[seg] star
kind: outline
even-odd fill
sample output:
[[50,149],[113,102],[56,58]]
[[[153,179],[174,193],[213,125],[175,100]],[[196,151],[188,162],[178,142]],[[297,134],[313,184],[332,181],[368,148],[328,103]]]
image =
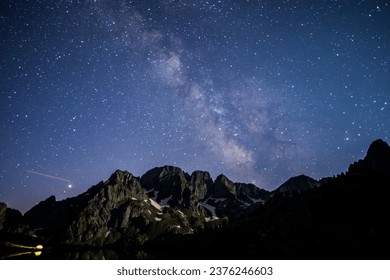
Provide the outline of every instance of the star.
[[[42,4],[38,1],[24,3],[7,2],[1,12],[2,34],[0,48],[2,55],[0,85],[2,94],[0,98],[0,197],[12,207],[25,211],[52,194],[65,199],[75,185],[82,192],[98,182],[106,179],[117,169],[128,170],[136,176],[141,176],[151,168],[164,165],[178,165],[190,173],[195,170],[207,170],[214,177],[222,173],[233,181],[254,182],[260,187],[272,190],[294,175],[305,174],[320,178],[344,172],[353,157],[359,155],[376,138],[389,138],[388,93],[390,89],[389,68],[390,23],[387,19],[390,7],[373,3],[341,3],[326,5],[320,2],[291,0],[276,5],[271,1],[168,1],[113,1],[103,0],[66,3],[62,1]],[[66,180],[67,192],[63,193],[64,183],[44,176],[21,176],[27,169]]]

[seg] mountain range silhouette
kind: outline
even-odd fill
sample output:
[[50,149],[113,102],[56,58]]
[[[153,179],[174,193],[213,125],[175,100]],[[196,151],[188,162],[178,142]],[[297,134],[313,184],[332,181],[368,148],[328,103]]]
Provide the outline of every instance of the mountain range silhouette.
[[137,258],[172,259],[386,259],[390,250],[389,231],[387,223],[390,206],[388,202],[390,181],[390,146],[382,140],[376,140],[370,146],[365,158],[351,164],[346,172],[318,181],[304,175],[291,178],[272,192],[257,188],[254,184],[234,183],[222,174],[213,180],[207,171],[196,171],[190,174],[177,167],[171,166],[156,167],[139,178],[126,171],[116,170],[108,180],[97,184],[78,196],[59,201],[53,196],[39,203],[23,215],[16,210],[8,208],[4,203],[0,203],[0,245],[5,259],[17,249],[6,244],[42,244],[44,249],[40,257],[49,259],[54,258],[105,258],[120,259]]

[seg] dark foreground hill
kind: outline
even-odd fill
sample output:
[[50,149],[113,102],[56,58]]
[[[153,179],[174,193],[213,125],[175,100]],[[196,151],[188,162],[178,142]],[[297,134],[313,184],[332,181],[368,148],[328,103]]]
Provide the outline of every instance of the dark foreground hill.
[[[390,149],[386,142],[379,140],[372,143],[365,158],[352,164],[347,172],[334,177],[324,179],[319,182],[300,176],[290,180],[277,189],[266,203],[260,206],[248,217],[238,221],[234,221],[222,229],[196,236],[188,236],[180,240],[181,244],[175,239],[176,248],[192,248],[191,257],[202,259],[205,251],[210,259],[236,258],[245,259],[390,259],[390,228],[388,224],[390,212]],[[177,258],[189,256],[185,249],[177,252],[173,256],[162,254],[162,257],[168,257]],[[307,182],[306,186],[297,187],[296,182]],[[167,248],[159,251],[164,252],[169,251],[170,244],[166,243]]]
[[[43,251],[42,258],[134,258],[183,259],[388,259],[390,252],[389,230],[387,224],[390,208],[388,201],[390,193],[390,147],[380,139],[371,144],[365,158],[352,164],[346,173],[318,181],[303,175],[291,178],[272,193],[258,188],[250,184],[233,183],[222,174],[213,181],[208,172],[197,171],[190,175],[176,167],[168,166],[152,169],[140,178],[125,171],[117,171],[105,182],[101,182],[79,196],[61,201],[51,197],[35,206],[23,216],[0,203],[0,226],[2,246],[6,249],[15,243],[43,244],[49,251]],[[57,253],[65,250],[72,253],[66,255]],[[110,249],[109,253],[102,253],[103,249]]]

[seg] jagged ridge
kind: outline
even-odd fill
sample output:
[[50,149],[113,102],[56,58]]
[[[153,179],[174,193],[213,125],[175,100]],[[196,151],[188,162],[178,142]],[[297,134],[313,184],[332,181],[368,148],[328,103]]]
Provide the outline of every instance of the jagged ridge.
[[250,184],[234,183],[222,174],[214,182],[208,172],[202,171],[194,171],[191,176],[177,167],[165,166],[152,169],[139,178],[126,171],[116,170],[107,181],[101,182],[78,196],[61,201],[57,201],[53,196],[35,206],[24,215],[26,221],[35,235],[47,238],[56,243],[77,245],[102,246],[119,243],[141,244],[163,235],[191,234],[203,231],[206,229],[218,227],[242,216],[254,205],[266,201],[269,195],[269,191],[261,190]]

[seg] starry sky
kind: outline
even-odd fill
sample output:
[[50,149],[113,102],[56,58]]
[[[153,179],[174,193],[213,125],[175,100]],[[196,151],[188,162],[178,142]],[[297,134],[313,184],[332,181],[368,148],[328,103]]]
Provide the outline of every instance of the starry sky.
[[4,0],[0,5],[0,200],[23,212],[54,193],[59,200],[76,195],[102,180],[106,180],[116,169],[128,170],[137,177],[156,166],[175,165],[190,173],[196,170],[208,170],[214,178],[221,172],[236,182],[254,183],[259,187],[272,190],[292,176],[305,174],[316,179],[341,173],[354,161],[364,157],[370,143],[377,138],[390,141],[390,1],[280,0],[180,0],[132,1],[86,0],[48,1]]

